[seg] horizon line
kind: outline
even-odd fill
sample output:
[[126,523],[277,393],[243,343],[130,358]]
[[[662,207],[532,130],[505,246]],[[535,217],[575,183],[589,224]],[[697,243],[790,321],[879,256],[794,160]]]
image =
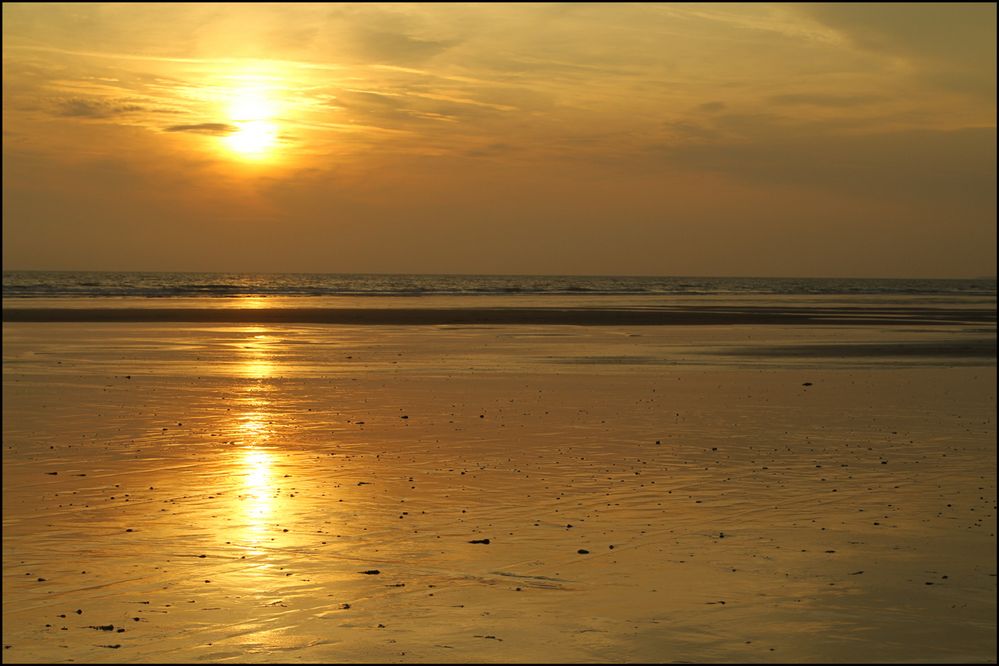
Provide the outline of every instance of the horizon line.
[[819,280],[997,280],[997,275],[985,276],[842,276],[776,275],[723,275],[661,274],[639,273],[632,274],[618,273],[480,273],[454,272],[377,272],[265,271],[172,270],[68,269],[13,269],[3,268],[1,273],[121,273],[239,275],[305,275],[350,276],[475,277],[540,277],[555,278],[564,277],[587,278],[655,278],[678,279],[725,279],[782,280],[800,279]]

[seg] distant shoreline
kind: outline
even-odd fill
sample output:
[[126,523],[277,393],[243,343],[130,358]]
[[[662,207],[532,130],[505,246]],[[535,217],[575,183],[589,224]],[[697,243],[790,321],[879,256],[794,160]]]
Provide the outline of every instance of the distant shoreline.
[[277,323],[294,324],[393,325],[577,325],[581,326],[712,325],[955,325],[996,324],[996,309],[931,307],[840,307],[702,306],[635,309],[603,308],[244,308],[3,308],[4,323],[25,322],[45,323],[68,322],[112,323],[117,322]]
[[[413,297],[620,298],[719,298],[868,297],[905,299],[917,297],[948,298],[996,298],[995,280],[952,279],[731,278],[637,276],[421,275],[168,273],[48,272],[3,272],[3,299],[120,298],[298,298]],[[60,303],[23,305],[17,301],[4,304],[10,307],[65,307]],[[162,307],[204,307],[199,304],[167,303]],[[297,307],[323,307],[327,306],[300,302]],[[493,304],[467,304],[472,307],[489,307]],[[104,303],[94,303],[91,307],[105,307]]]
[[515,272],[509,273],[427,272],[305,271],[285,271],[233,270],[227,271],[205,270],[66,269],[18,268],[6,269],[0,271],[3,275],[26,274],[69,274],[160,275],[184,276],[197,275],[234,276],[293,276],[346,277],[363,276],[383,278],[404,278],[408,277],[427,278],[503,278],[634,279],[714,280],[851,281],[997,281],[997,275],[939,276],[899,275],[892,276],[876,275],[861,276],[849,275],[747,275],[632,273],[553,273]]

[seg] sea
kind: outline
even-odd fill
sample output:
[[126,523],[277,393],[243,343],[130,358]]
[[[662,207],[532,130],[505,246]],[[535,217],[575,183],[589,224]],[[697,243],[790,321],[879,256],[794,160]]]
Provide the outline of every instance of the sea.
[[355,297],[477,297],[522,295],[536,297],[730,297],[751,296],[760,297],[817,296],[907,298],[957,299],[987,302],[996,300],[996,278],[966,279],[785,278],[534,275],[418,275],[278,273],[110,272],[34,271],[3,271],[2,297],[24,303],[30,299],[127,299],[131,301],[149,299],[318,298]]

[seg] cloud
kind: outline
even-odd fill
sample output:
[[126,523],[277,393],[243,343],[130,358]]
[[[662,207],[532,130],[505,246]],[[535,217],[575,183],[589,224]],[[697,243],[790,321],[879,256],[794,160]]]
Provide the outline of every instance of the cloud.
[[770,102],[779,105],[804,105],[837,108],[842,108],[860,106],[884,100],[884,97],[875,95],[844,95],[817,93],[802,93],[800,94],[789,94],[775,95],[768,98]]
[[727,103],[720,101],[708,101],[697,106],[697,110],[707,113],[713,113],[725,110],[727,107]]
[[106,118],[136,112],[144,111],[145,107],[136,104],[116,102],[106,100],[86,98],[70,98],[58,101],[56,111],[57,115],[69,117],[94,118]]
[[681,121],[668,121],[663,123],[663,127],[670,138],[680,142],[714,140],[719,136],[719,132],[713,128],[697,122],[680,120]]
[[994,50],[995,40],[996,8],[994,3],[916,3],[901,5],[892,3],[813,3],[797,6],[800,10],[839,32],[856,44],[866,49],[899,53],[927,53],[934,56],[954,60],[979,59],[989,54],[989,45]]
[[176,125],[164,128],[164,132],[187,132],[220,136],[231,134],[239,130],[235,125],[223,123],[199,123],[201,124]]
[[996,92],[996,3],[811,3],[797,6],[799,10],[845,37],[847,41],[864,50],[906,60],[915,65],[917,77],[939,88],[985,97],[994,100]]
[[968,128],[954,131],[914,130],[860,134],[848,134],[812,128],[786,126],[758,117],[755,126],[745,124],[746,118],[739,118],[740,130],[738,137],[710,142],[690,142],[658,147],[654,152],[674,167],[725,173],[746,182],[807,187],[879,198],[885,197],[913,202],[933,199],[955,203],[969,203],[982,207],[994,206],[996,174],[996,129],[992,127]]
[[449,49],[459,42],[450,40],[431,40],[419,39],[398,33],[373,30],[358,31],[356,38],[356,44],[365,56],[374,60],[380,60],[410,62],[425,60]]
[[429,123],[466,123],[500,117],[503,108],[512,108],[471,99],[463,99],[409,91],[405,85],[377,92],[368,90],[342,89],[336,91],[334,104],[345,111],[352,121],[386,128],[409,130],[422,127]]
[[484,145],[475,147],[470,149],[465,152],[466,156],[475,158],[480,157],[500,157],[509,154],[518,150],[516,146],[509,143],[501,142],[494,142]]

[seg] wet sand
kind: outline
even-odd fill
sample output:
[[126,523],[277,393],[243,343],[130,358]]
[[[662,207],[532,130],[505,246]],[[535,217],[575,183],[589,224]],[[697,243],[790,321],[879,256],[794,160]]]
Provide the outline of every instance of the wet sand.
[[910,319],[906,326],[850,325],[553,326],[535,322],[486,326],[361,326],[290,323],[11,323],[5,309],[3,419],[3,656],[5,662],[796,662],[994,662],[996,658],[996,383],[994,322]]

